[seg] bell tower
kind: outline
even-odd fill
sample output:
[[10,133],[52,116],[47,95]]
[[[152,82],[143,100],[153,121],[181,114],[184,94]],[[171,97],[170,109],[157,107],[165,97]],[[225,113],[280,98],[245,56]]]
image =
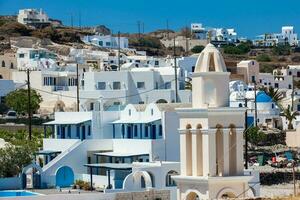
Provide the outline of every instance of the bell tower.
[[226,65],[220,52],[212,44],[208,44],[199,56],[196,65],[192,78],[193,91],[192,108],[179,108],[176,110],[179,116],[180,126],[179,130],[180,138],[180,153],[181,175],[173,177],[178,187],[178,200],[217,199],[225,197],[233,198],[240,197],[245,197],[244,189],[249,188],[248,183],[250,176],[244,176],[243,151],[244,108],[233,108],[229,107],[229,79],[230,73],[226,71]]
[[226,66],[223,58],[221,54],[215,46],[211,44],[208,44],[198,57],[195,68],[192,81],[193,87],[192,93],[193,101],[193,107],[203,108],[212,107],[222,107],[229,106],[229,88],[228,86],[230,73],[226,71]]

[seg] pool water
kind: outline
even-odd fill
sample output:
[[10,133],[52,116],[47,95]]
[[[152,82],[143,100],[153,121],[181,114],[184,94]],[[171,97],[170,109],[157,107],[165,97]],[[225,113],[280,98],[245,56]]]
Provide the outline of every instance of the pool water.
[[0,198],[7,197],[15,197],[30,196],[35,196],[39,194],[37,193],[35,193],[23,190],[3,190],[5,191],[0,191]]

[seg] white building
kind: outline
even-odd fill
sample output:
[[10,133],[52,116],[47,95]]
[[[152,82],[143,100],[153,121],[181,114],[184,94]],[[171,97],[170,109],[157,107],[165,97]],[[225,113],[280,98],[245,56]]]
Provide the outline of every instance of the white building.
[[288,75],[274,75],[270,73],[259,73],[257,84],[258,84],[267,88],[270,87],[274,87],[272,88],[279,89],[285,91],[285,90],[292,89],[293,85],[293,77]]
[[192,34],[194,34],[196,39],[205,40],[207,39],[207,30],[203,27],[201,23],[193,23],[192,22],[191,27]]
[[126,49],[129,47],[128,42],[128,38],[124,37],[115,37],[111,35],[94,35],[92,36],[84,36],[83,41],[84,42],[88,44],[92,44],[96,46],[107,48],[118,49],[120,45],[121,50],[122,49]]
[[42,9],[38,10],[34,9],[21,9],[18,14],[17,21],[22,24],[29,25],[36,25],[48,23],[49,25],[49,19],[47,15]]
[[211,44],[208,44],[199,56],[193,76],[193,95],[192,108],[184,108],[176,109],[179,115],[180,125],[179,131],[180,137],[180,143],[181,175],[173,177],[178,186],[178,199],[183,200],[209,199],[230,198],[245,198],[247,190],[251,190],[248,183],[254,177],[248,174],[244,176],[243,154],[244,108],[233,108],[229,107],[229,77],[230,73],[226,72],[226,66],[220,52]]
[[[102,96],[104,101],[104,106],[133,103],[134,104],[141,104],[154,102],[163,103],[168,103],[175,102],[176,98],[175,81],[175,71],[173,67],[145,67],[137,68],[135,67],[130,70],[114,71],[88,72],[84,73],[84,88],[80,93],[80,95],[83,100],[96,99]],[[182,69],[177,68],[178,102],[187,103],[191,101],[191,94],[190,90],[185,90],[185,74]]]
[[56,55],[49,51],[48,50],[39,48],[40,49],[30,48],[19,48],[17,51],[16,55],[17,59],[17,69],[20,70],[24,70],[28,69],[33,70],[40,70],[49,68],[56,67]]
[[281,45],[288,44],[291,46],[297,46],[298,44],[298,40],[297,33],[294,32],[294,27],[292,26],[283,26],[282,29],[281,33],[269,33],[257,36],[256,39],[253,40],[253,44],[256,46],[262,46],[269,47],[277,45]]
[[4,99],[6,95],[10,92],[15,90],[15,84],[12,80],[8,80],[0,79],[0,104],[3,103],[4,103]]

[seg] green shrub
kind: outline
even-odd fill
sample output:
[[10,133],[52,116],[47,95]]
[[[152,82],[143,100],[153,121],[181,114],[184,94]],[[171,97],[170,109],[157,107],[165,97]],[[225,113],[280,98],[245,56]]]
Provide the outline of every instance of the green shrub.
[[271,57],[270,59],[269,55],[265,54],[260,54],[262,55],[258,55],[256,58],[257,61],[262,62],[270,62],[271,61]]
[[228,54],[232,54],[239,55],[248,53],[250,51],[251,47],[249,43],[240,43],[240,44],[236,46],[230,45],[226,45],[223,47],[224,51],[224,53]]
[[198,45],[194,46],[191,50],[191,52],[196,53],[201,53],[202,51],[205,47],[201,45]]

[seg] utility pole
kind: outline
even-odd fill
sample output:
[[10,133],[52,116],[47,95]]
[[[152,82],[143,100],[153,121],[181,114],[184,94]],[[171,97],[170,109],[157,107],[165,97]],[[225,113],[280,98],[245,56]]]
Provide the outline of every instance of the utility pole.
[[188,38],[188,26],[186,26],[186,31],[185,35],[186,41],[186,56],[188,56],[189,49]]
[[120,58],[120,31],[118,31],[118,64],[119,72],[121,67]]
[[291,106],[291,110],[293,113],[294,107],[294,89],[295,91],[294,86],[294,75],[292,75],[292,89],[291,100],[292,98]]
[[141,33],[141,22],[139,21],[137,21],[138,31],[138,36],[140,39]]
[[28,102],[28,126],[29,138],[30,142],[32,138],[32,117],[31,102],[31,96],[30,81],[30,71],[28,67],[27,70],[27,86]]
[[256,95],[257,88],[256,79],[254,82],[254,99],[255,103],[254,101],[255,105],[255,127],[257,127],[257,93]]
[[79,29],[81,29],[81,12],[79,10]]
[[169,39],[169,21],[167,19],[166,23],[167,35],[167,39]]
[[294,196],[296,196],[296,182],[295,171],[295,167],[296,163],[294,160],[292,164],[293,165],[293,169],[292,167],[293,173],[293,186]]
[[71,12],[71,26],[73,29],[73,14]]
[[76,95],[77,101],[77,112],[79,112],[79,102],[80,104],[79,95],[79,65],[77,61],[76,66],[76,70],[77,84],[77,97]]
[[178,91],[177,76],[177,68],[176,53],[176,47],[175,42],[176,36],[174,36],[174,47],[173,45],[174,53],[174,63],[175,79],[175,103],[178,103]]
[[142,32],[144,35],[144,22],[142,22]]
[[248,104],[248,100],[249,99],[245,98],[245,126],[244,124],[245,128],[245,132],[244,130],[245,138],[245,153],[244,157],[245,159],[245,163],[244,165],[245,169],[248,169],[248,136],[247,132],[248,126],[247,120],[248,116],[247,110],[248,106],[247,108]]

